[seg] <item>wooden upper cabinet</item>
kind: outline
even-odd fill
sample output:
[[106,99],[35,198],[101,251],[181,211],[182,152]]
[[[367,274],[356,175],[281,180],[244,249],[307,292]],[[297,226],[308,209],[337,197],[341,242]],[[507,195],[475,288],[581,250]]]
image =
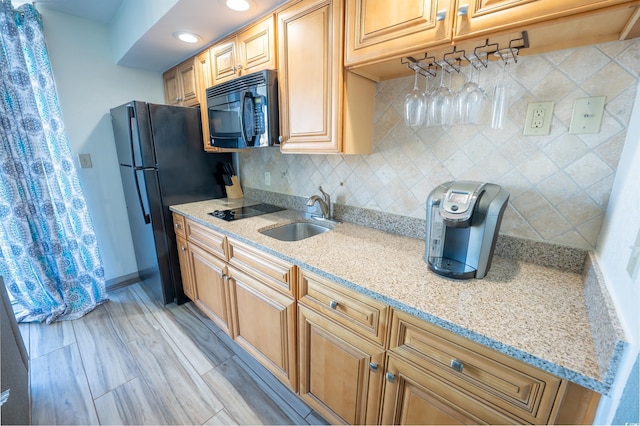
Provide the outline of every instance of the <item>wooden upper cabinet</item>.
[[586,12],[613,6],[633,3],[627,0],[498,0],[458,0],[455,13],[455,27],[454,40],[487,35],[498,32],[516,29],[526,29],[527,25],[535,24],[557,18],[573,16]]
[[401,2],[382,0],[354,0],[347,1],[346,10],[347,17],[346,42],[346,65],[352,65],[376,59],[382,55],[391,54],[400,54],[428,48],[451,41],[453,20],[450,16],[453,8],[454,0],[405,0]]
[[270,14],[267,18],[238,33],[237,38],[237,44],[241,67],[241,73],[246,74],[256,72],[265,69],[277,69],[277,63],[275,27],[275,17]]
[[165,72],[163,76],[165,95],[165,103],[169,105],[190,106],[194,106],[199,104],[198,93],[198,80],[196,75],[196,71],[194,57]]
[[211,69],[212,77],[212,86],[243,75],[266,69],[277,69],[275,46],[275,27],[273,15],[268,15],[266,18],[223,40],[210,48]]
[[[557,50],[636,37],[640,34],[640,0],[407,0],[400,2],[392,0],[351,0],[346,3],[346,58],[345,65],[350,71],[377,81],[407,76],[413,72],[399,59],[410,56],[420,60],[427,54],[441,60],[445,53],[452,52],[454,44],[458,50],[470,51],[488,41],[507,47],[512,40],[521,39],[523,30],[528,32],[529,47],[520,51],[521,55],[536,54]],[[515,42],[515,48],[523,45],[519,42]]]
[[343,0],[302,0],[292,2],[289,6],[277,13],[281,135],[281,151],[285,153],[350,153],[365,154],[371,151],[373,120],[373,101],[375,85],[372,81],[344,72],[343,65],[343,6]]

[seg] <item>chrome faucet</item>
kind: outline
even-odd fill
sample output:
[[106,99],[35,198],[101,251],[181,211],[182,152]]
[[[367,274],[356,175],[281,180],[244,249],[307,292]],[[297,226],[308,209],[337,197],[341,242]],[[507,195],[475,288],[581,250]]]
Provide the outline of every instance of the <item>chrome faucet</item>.
[[318,188],[322,195],[322,199],[319,195],[314,195],[309,198],[306,204],[308,206],[313,206],[317,201],[320,206],[322,213],[322,218],[331,220],[331,204],[330,195],[324,191],[321,186]]

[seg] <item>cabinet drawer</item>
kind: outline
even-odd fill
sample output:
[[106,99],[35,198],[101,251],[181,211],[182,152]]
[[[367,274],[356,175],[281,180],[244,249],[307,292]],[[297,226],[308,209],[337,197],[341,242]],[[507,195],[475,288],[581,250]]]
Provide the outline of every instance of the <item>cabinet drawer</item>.
[[561,382],[557,377],[424,321],[405,313],[394,310],[391,328],[389,349],[433,372],[476,398],[498,409],[520,418],[526,422],[539,423],[546,423],[548,419]]
[[181,215],[174,213],[171,215],[173,216],[174,230],[175,234],[184,238],[186,238],[185,227],[185,217]]
[[246,244],[233,240],[229,240],[228,245],[229,263],[252,275],[263,283],[283,293],[294,297],[295,279],[294,265],[264,252],[253,248]]
[[226,240],[225,236],[204,226],[187,219],[185,224],[187,240],[190,242],[198,243],[207,249],[208,251],[224,260],[227,260]]
[[299,276],[298,298],[301,303],[317,310],[356,333],[381,345],[385,346],[389,312],[390,308],[383,303],[309,272],[301,270]]

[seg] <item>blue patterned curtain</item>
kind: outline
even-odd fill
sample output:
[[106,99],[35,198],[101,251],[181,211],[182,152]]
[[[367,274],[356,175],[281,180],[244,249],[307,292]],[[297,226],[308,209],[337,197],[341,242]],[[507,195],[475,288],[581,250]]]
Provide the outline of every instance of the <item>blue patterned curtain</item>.
[[103,267],[95,236],[66,135],[44,38],[41,18],[33,5],[27,3],[14,11],[10,0],[0,0],[0,141],[2,148],[0,152],[0,272],[10,293],[16,303],[16,316],[19,321],[52,321],[78,318],[107,300]]

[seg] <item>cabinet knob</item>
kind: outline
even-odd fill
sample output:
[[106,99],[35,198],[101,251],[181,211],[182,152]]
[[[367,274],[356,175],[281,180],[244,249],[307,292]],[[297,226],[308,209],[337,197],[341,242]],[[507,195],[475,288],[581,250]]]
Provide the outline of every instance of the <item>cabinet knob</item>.
[[182,99],[180,97],[176,97],[175,100],[175,102],[180,102]]
[[460,360],[454,359],[452,361],[451,359],[450,367],[455,370],[459,372],[462,372],[464,366],[463,364]]
[[469,5],[467,4],[463,4],[459,6],[457,14],[459,15],[457,16],[466,16],[468,13]]
[[372,361],[369,365],[370,370],[376,372],[378,369],[378,364],[373,362]]
[[240,64],[237,65],[237,70],[241,70],[242,69],[242,65]]
[[283,136],[279,136],[278,139],[279,142],[283,142],[284,141],[284,137]]
[[182,252],[186,251],[186,248],[184,246],[181,246],[181,251],[184,251]]
[[436,17],[436,21],[443,21],[446,19],[446,15],[447,11],[445,10],[441,10],[437,12]]
[[386,380],[389,382],[393,383],[395,380],[395,374],[390,372],[387,372],[385,375]]
[[337,308],[338,304],[338,302],[332,300],[329,302],[329,306],[330,308],[335,310]]

